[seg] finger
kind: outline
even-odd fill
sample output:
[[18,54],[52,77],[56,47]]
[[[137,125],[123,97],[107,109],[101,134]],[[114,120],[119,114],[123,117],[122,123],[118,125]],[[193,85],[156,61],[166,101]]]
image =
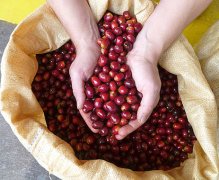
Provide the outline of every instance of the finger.
[[79,111],[85,122],[89,128],[92,132],[97,133],[98,131],[98,130],[93,128],[92,125],[92,123],[90,119],[90,113],[84,113],[81,108]]
[[137,114],[137,118],[139,122],[145,122],[148,118],[156,105],[159,99],[159,97],[156,92],[148,92],[148,90],[145,94],[143,91],[143,97],[141,101],[141,104],[138,110]]
[[77,107],[78,109],[82,109],[83,108],[83,104],[85,100],[84,87],[84,82],[82,78],[79,74],[73,74],[71,77],[73,92],[74,95],[76,99],[77,103]]
[[143,95],[142,101],[141,102],[141,106],[140,106],[138,111],[137,120],[131,121],[127,125],[123,127],[119,130],[119,134],[115,137],[119,140],[120,140],[124,138],[129,134],[136,130],[137,129],[146,122],[146,121],[150,115],[153,109],[156,105],[159,99],[159,96],[154,92],[147,92],[148,95]]
[[129,122],[130,123],[126,125],[121,128],[120,127],[119,133],[120,134],[116,135],[116,137],[119,141],[120,140],[124,139],[127,135],[131,133],[140,127],[143,123],[144,122],[140,122],[137,120],[133,120]]

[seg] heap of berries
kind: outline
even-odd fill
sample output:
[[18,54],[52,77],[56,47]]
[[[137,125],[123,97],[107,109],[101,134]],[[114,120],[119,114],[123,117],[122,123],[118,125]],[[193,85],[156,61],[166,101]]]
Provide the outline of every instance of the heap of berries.
[[98,24],[99,29],[102,37],[99,41],[102,53],[98,61],[98,64],[94,71],[94,74],[86,84],[85,91],[86,92],[88,105],[83,107],[85,112],[91,112],[91,119],[95,128],[99,129],[99,133],[92,133],[85,123],[76,107],[76,102],[72,92],[71,82],[69,74],[69,68],[76,56],[75,47],[70,41],[55,51],[36,56],[38,61],[39,68],[32,84],[32,89],[44,112],[48,128],[53,133],[70,144],[74,150],[77,157],[84,160],[97,159],[103,159],[118,166],[138,171],[153,170],[157,169],[168,170],[175,167],[188,158],[188,154],[192,153],[194,144],[196,139],[191,126],[188,121],[178,91],[177,77],[162,68],[158,67],[162,84],[160,94],[160,99],[158,104],[145,124],[121,141],[116,140],[115,136],[118,132],[119,127],[125,125],[130,121],[136,119],[136,114],[141,98],[141,94],[137,92],[131,73],[126,63],[126,53],[131,50],[136,36],[141,29],[141,24],[137,23],[135,18],[132,18],[128,12],[124,12],[123,16],[114,15],[108,12]]
[[86,83],[85,88],[86,100],[84,104],[83,111],[86,113],[90,113],[90,119],[91,119],[93,128],[98,129],[101,136],[111,135],[113,139],[117,133],[118,134],[120,127],[126,125],[129,121],[136,120],[137,116],[137,111],[140,105],[142,94],[137,91],[129,66],[126,63],[126,55],[133,48],[133,44],[137,35],[142,30],[142,25],[137,22],[136,18],[131,17],[130,13],[126,11],[122,16],[113,15],[111,12],[106,13],[103,19],[99,24],[99,28],[101,33],[101,38],[97,41],[101,49],[101,54],[98,60],[94,73]]

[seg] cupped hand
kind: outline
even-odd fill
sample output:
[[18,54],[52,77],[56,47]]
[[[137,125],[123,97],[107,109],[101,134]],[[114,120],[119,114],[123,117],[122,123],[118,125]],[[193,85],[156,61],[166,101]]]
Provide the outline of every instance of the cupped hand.
[[92,74],[95,67],[97,63],[97,60],[100,54],[100,49],[97,44],[91,44],[88,46],[77,49],[77,54],[76,58],[72,64],[69,71],[72,83],[72,85],[73,93],[76,99],[77,105],[77,107],[86,123],[91,130],[96,133],[98,131],[93,128],[92,128],[89,114],[83,112],[82,110],[84,101],[85,101],[84,86],[84,82],[88,80]]
[[157,60],[152,61],[148,60],[146,55],[143,55],[134,49],[128,54],[128,60],[127,62],[132,72],[133,79],[135,80],[135,83],[138,91],[142,93],[143,97],[141,101],[141,103],[137,113],[137,119],[129,122],[130,123],[124,126],[119,130],[119,134],[115,137],[119,140],[120,140],[124,138],[129,134],[134,131],[146,122],[152,111],[157,104],[159,100],[160,89],[161,87],[161,83],[158,71],[157,64]]

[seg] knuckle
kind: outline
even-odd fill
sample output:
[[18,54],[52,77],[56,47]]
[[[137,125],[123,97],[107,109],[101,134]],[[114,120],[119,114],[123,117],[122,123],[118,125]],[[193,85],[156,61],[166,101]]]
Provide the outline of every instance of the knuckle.
[[147,120],[144,118],[140,119],[142,120],[138,120],[138,124],[135,129],[137,129],[142,126],[145,122]]
[[141,116],[144,118],[138,119],[138,125],[139,127],[145,123],[146,121],[146,117],[145,116]]

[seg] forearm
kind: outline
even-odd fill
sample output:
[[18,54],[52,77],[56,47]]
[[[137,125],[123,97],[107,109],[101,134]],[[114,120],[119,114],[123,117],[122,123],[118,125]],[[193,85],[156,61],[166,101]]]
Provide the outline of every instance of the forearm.
[[153,13],[148,19],[144,25],[143,29],[137,38],[141,38],[141,47],[144,41],[148,49],[144,51],[153,50],[153,56],[156,58],[151,58],[156,61],[159,57],[162,52],[168,48],[171,44],[182,32],[186,26],[206,9],[209,4],[210,4],[211,0],[193,0],[187,1],[189,0],[162,0],[158,5]]
[[76,47],[76,48],[81,49],[80,47],[85,47],[89,44],[96,44],[96,42],[99,36],[99,34],[96,21],[95,20],[88,4],[86,0],[48,0],[48,2],[62,23],[66,30],[69,34]]

